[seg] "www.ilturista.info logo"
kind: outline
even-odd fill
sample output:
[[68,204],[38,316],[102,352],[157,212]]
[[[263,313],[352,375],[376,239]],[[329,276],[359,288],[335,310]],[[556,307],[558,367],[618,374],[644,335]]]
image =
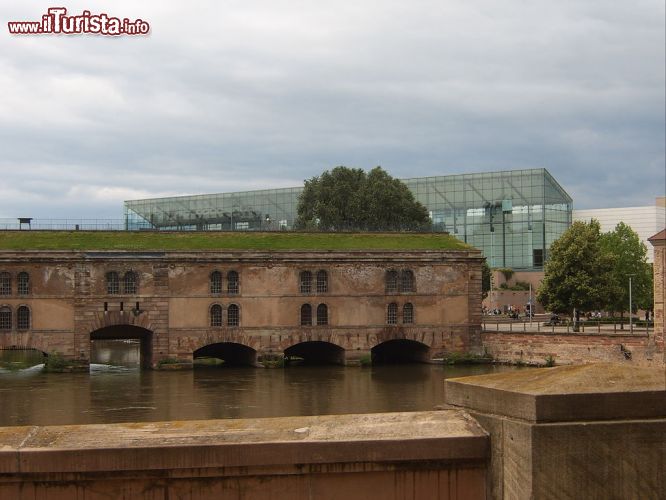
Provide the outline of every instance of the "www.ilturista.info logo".
[[140,19],[132,20],[125,18],[112,17],[105,13],[93,14],[86,9],[79,15],[67,15],[67,9],[63,7],[51,7],[42,17],[41,21],[12,21],[8,22],[9,33],[18,35],[41,34],[63,34],[67,35],[80,34],[89,34],[115,36],[124,35],[147,35],[151,29],[149,23]]

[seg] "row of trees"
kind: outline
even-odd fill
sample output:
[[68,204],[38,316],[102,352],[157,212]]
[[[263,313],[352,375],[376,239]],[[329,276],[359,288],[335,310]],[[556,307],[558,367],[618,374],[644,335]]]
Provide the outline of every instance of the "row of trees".
[[612,232],[601,233],[599,221],[593,220],[589,223],[577,221],[551,245],[548,260],[545,267],[545,278],[536,296],[546,309],[553,312],[571,315],[576,323],[576,311],[605,310],[622,315],[629,309],[629,277],[632,279],[632,300],[634,312],[637,308],[651,310],[653,302],[653,288],[652,267],[647,261],[647,247],[641,242],[637,233],[621,221]]

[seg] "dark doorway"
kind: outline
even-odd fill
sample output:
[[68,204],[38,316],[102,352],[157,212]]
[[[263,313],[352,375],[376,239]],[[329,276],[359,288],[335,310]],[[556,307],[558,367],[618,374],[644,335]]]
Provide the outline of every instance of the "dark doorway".
[[321,365],[332,364],[343,365],[345,360],[345,350],[336,344],[322,341],[310,341],[298,343],[284,350],[285,364],[294,364]]
[[430,362],[430,348],[425,344],[415,341],[404,339],[394,339],[379,344],[371,349],[372,363],[377,364],[421,363],[426,363]]
[[213,360],[216,359],[220,360],[224,363],[209,363],[213,366],[217,365],[222,367],[231,366],[255,366],[257,362],[257,351],[254,349],[242,344],[227,342],[206,345],[194,351],[193,356],[195,366],[204,366],[209,364],[201,361],[207,359]]

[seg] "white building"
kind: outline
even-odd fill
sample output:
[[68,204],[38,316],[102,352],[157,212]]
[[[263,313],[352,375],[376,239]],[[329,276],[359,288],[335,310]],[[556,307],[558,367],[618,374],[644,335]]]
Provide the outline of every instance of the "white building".
[[612,231],[619,222],[623,222],[631,227],[639,236],[642,242],[646,245],[647,249],[648,262],[652,263],[654,254],[653,247],[646,239],[666,228],[666,197],[658,197],[654,205],[649,206],[597,209],[574,210],[572,215],[573,221],[581,221],[588,222],[592,219],[598,220],[600,224],[602,232]]

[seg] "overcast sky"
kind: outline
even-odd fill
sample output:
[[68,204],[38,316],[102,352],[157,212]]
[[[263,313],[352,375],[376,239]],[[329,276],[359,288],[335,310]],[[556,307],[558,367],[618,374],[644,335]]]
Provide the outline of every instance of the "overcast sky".
[[665,16],[663,0],[588,1],[584,0],[434,0],[338,0],[334,2],[279,0],[188,0],[55,2],[76,15],[83,10],[149,21],[152,31],[146,37],[58,36],[17,36],[8,34],[7,20],[38,20],[54,2],[3,2],[0,8],[0,217],[121,218],[124,199],[294,186],[338,164],[368,169],[380,164],[396,178],[539,167],[546,167],[572,196],[576,209],[647,205],[666,191],[665,140]]

